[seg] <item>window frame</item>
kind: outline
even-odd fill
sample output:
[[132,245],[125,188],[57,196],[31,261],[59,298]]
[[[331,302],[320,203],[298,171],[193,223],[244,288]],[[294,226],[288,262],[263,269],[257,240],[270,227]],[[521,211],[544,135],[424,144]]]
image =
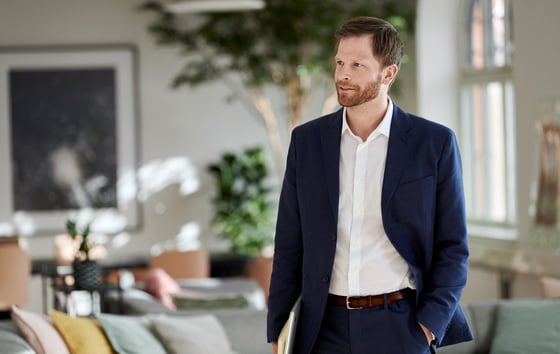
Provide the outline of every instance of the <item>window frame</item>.
[[[486,11],[490,10],[492,0],[464,0],[461,13],[463,31],[458,31],[459,39],[458,88],[459,118],[459,143],[462,147],[464,171],[465,195],[467,206],[467,219],[469,226],[469,234],[479,236],[501,239],[517,239],[517,208],[518,200],[517,191],[515,137],[515,112],[512,62],[513,34],[511,30],[512,15],[511,0],[504,0],[504,29],[507,34],[504,43],[504,57],[503,66],[487,65],[493,61],[493,50],[488,50],[489,42],[486,38],[493,38],[492,33],[488,31],[493,18],[483,16],[484,49],[483,58],[483,68],[477,69],[471,59],[473,9],[476,1],[480,1],[482,6],[486,5]],[[473,140],[468,134],[472,131],[472,119],[473,115],[469,113],[473,106],[466,102],[466,92],[472,92],[473,85],[479,85],[484,91],[488,90],[489,84],[498,83],[502,90],[503,131],[504,135],[503,146],[505,173],[504,179],[505,187],[505,216],[503,220],[493,220],[487,213],[485,217],[478,217],[470,212],[472,207],[469,202],[476,203],[475,196],[474,178],[473,149],[469,149]],[[483,107],[485,128],[488,123],[487,107]],[[488,208],[488,201],[484,200],[485,207]],[[487,161],[484,165],[492,165]],[[483,141],[490,141],[487,137]],[[487,92],[483,96],[487,98]]]

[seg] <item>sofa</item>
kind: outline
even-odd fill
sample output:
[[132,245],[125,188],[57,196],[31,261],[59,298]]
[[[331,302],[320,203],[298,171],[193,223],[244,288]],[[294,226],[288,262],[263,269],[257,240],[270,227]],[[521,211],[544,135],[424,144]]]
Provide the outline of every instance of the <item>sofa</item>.
[[[134,315],[140,315],[162,313],[181,315],[187,314],[197,310],[192,308],[212,309],[212,304],[222,302],[218,307],[228,307],[228,303],[224,303],[219,298],[228,298],[229,304],[238,307],[266,310],[266,302],[264,292],[255,281],[245,278],[207,278],[205,279],[187,279],[177,280],[177,286],[186,294],[192,294],[199,295],[207,299],[214,299],[202,303],[193,301],[194,306],[185,306],[181,308],[180,304],[185,305],[185,301],[169,300],[175,303],[179,308],[170,308],[162,295],[158,296],[152,292],[148,291],[143,283],[137,283],[132,287],[124,289],[111,289],[104,292],[104,311],[110,313]],[[166,288],[155,292],[167,294]],[[242,298],[240,305],[236,298]]]
[[[162,353],[218,353],[259,354],[270,353],[270,346],[266,341],[266,311],[253,309],[234,309],[207,311],[203,313],[191,312],[184,312],[180,315],[158,314],[139,316],[100,314],[97,320],[86,318],[66,318],[60,325],[60,316],[65,317],[65,314],[51,311],[49,319],[54,321],[50,329],[39,325],[37,319],[30,320],[30,317],[43,317],[47,316],[20,309],[26,318],[27,325],[32,322],[31,327],[38,339],[30,336],[18,321],[14,319],[0,319],[0,354],[73,354],[77,353],[84,354],[121,353],[155,354]],[[68,342],[67,334],[74,335],[73,343]],[[56,330],[63,341],[55,341]],[[61,349],[64,342],[68,351]],[[87,321],[88,326],[77,321]]]
[[[537,354],[553,353],[560,354],[560,299],[518,299],[516,300],[481,301],[463,304],[462,307],[468,320],[475,340],[437,349],[438,354],[487,354],[516,353],[523,354],[532,353]],[[130,289],[122,294],[121,308],[126,314],[143,315],[150,313],[165,313],[172,316],[182,316],[187,314],[191,311],[175,310],[169,310],[146,293],[137,289]],[[550,336],[558,338],[558,342],[550,342],[546,337],[547,332],[543,329],[552,329]],[[538,338],[539,335],[544,335],[543,340],[534,344],[529,338]],[[532,331],[536,333],[531,337],[527,336]]]
[[[437,349],[438,354],[525,354],[530,353],[539,354],[560,353],[560,300],[525,299],[527,300],[488,301],[464,304],[462,306],[471,326],[475,340]],[[145,312],[141,315],[112,315],[119,319],[148,322],[158,317],[169,319],[182,319],[187,320],[202,314],[214,316],[218,321],[234,352],[244,354],[270,353],[270,346],[266,342],[265,330],[266,326],[266,311],[257,309],[236,309],[209,311],[170,311],[151,303],[151,308],[142,310],[142,303],[147,304],[152,300],[148,298],[142,299],[135,298],[131,303],[137,312]],[[12,320],[0,320],[0,354],[32,354],[27,343]],[[174,334],[181,336],[180,330]],[[185,350],[177,353],[190,353]]]
[[[170,284],[179,288],[182,295],[176,305],[183,304],[184,308],[170,308],[140,284],[125,289],[113,287],[101,290],[101,312],[96,315],[72,317],[65,312],[51,309],[48,315],[37,313],[15,306],[0,319],[0,354],[77,354],[134,353],[145,354],[187,353],[253,354],[270,353],[270,346],[266,341],[266,315],[264,295],[258,284],[247,278],[216,279],[212,278],[171,281],[165,276],[165,281],[157,284]],[[75,298],[66,295],[65,310],[80,314],[78,303],[72,304]]]
[[475,340],[446,347],[438,349],[438,354],[552,354],[560,354],[560,299],[516,299],[510,300],[488,301],[464,304],[462,306],[471,327]]

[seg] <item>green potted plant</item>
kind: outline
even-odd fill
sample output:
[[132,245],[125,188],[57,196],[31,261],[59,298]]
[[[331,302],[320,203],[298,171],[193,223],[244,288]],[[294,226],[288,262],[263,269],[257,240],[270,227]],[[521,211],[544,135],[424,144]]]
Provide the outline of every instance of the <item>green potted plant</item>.
[[250,257],[259,256],[265,247],[272,244],[273,236],[273,204],[271,200],[271,188],[266,185],[269,177],[269,168],[263,156],[263,147],[246,148],[239,153],[231,152],[224,153],[218,162],[209,165],[208,169],[215,178],[216,184],[216,194],[213,203],[215,213],[212,225],[214,232],[230,241],[230,249],[231,253]]
[[69,236],[74,240],[78,240],[79,244],[73,263],[73,272],[75,283],[75,290],[81,290],[94,291],[98,290],[99,286],[100,268],[98,264],[95,260],[90,259],[90,252],[94,245],[89,238],[90,232],[90,224],[88,223],[83,229],[79,230],[76,221],[70,219],[66,221],[66,230]]

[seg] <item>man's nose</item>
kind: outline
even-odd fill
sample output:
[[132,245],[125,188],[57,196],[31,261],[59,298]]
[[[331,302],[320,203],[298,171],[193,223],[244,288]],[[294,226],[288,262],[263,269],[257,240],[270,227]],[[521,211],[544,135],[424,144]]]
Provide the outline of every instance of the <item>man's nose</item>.
[[343,67],[337,71],[336,80],[348,81],[352,78],[351,77],[348,71]]

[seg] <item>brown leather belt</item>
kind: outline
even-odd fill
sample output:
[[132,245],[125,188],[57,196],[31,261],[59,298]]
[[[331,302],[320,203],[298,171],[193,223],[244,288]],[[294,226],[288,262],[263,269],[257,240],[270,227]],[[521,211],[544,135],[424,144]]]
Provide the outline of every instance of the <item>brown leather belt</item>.
[[355,309],[370,308],[384,305],[386,297],[387,305],[397,301],[405,299],[412,295],[414,291],[411,289],[407,288],[401,290],[385,294],[364,296],[342,296],[331,294],[328,295],[328,299],[330,303],[350,309]]

